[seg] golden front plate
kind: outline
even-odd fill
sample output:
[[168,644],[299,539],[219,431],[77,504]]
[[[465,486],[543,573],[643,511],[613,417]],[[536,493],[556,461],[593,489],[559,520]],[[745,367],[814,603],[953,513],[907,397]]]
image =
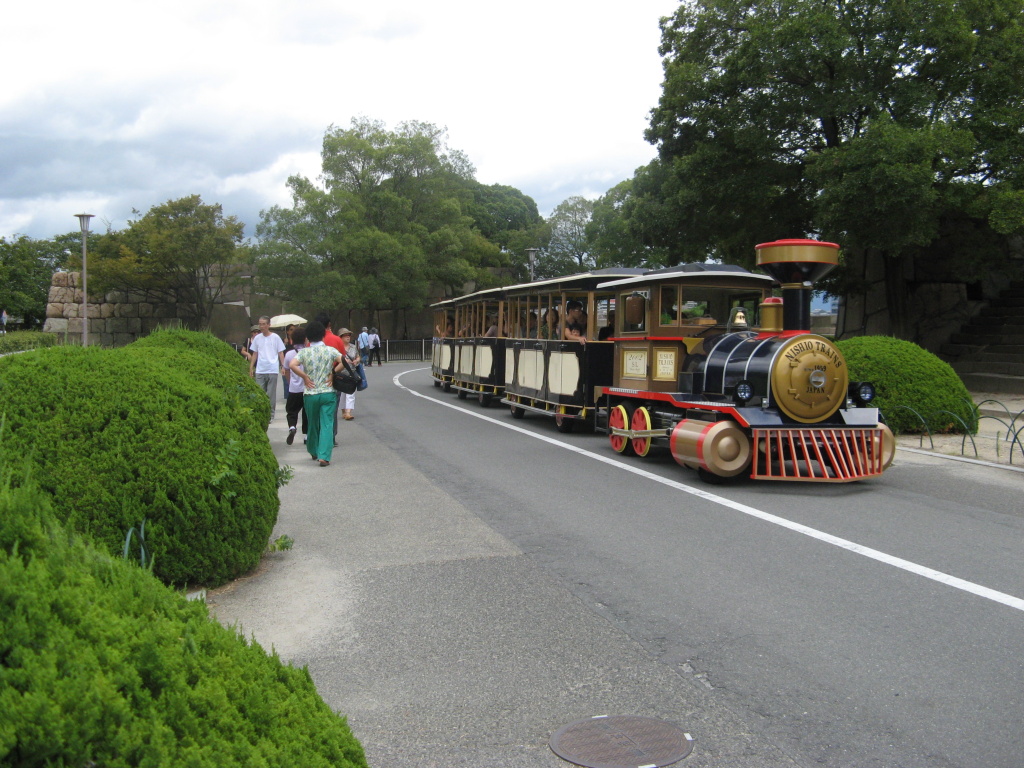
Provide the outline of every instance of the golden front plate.
[[778,350],[772,367],[771,384],[777,406],[794,420],[804,423],[818,422],[830,416],[841,407],[845,399],[849,381],[846,363],[838,348],[829,340],[817,335],[801,335],[791,339]]

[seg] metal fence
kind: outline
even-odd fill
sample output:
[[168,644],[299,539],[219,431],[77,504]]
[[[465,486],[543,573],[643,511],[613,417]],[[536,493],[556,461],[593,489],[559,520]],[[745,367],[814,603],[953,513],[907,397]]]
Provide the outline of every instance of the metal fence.
[[[1020,399],[1007,395],[1014,407],[995,399],[987,399],[979,403],[969,402],[978,420],[978,427],[973,433],[961,417],[946,410],[936,412],[959,423],[959,429],[949,434],[933,434],[928,427],[928,420],[920,413],[907,405],[898,405],[894,407],[909,411],[915,415],[921,426],[920,432],[916,435],[919,448],[924,448],[924,439],[928,440],[929,450],[950,453],[956,452],[957,447],[962,457],[973,453],[974,458],[1014,465],[1015,450],[1019,459],[1024,459],[1024,409],[1013,411],[1020,406]],[[937,447],[936,442],[944,443]]]
[[385,361],[391,362],[400,361],[425,361],[431,359],[432,345],[432,339],[393,340],[382,340],[382,355]]

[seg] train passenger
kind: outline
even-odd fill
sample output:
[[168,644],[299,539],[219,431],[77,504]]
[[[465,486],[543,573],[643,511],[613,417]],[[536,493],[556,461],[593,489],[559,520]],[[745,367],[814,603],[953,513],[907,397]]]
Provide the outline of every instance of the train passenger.
[[598,335],[598,340],[603,341],[609,339],[614,335],[615,319],[615,315],[614,311],[608,311],[607,324],[601,328]]
[[497,318],[492,315],[487,317],[487,329],[484,335],[485,337],[494,338],[498,336],[498,331]]
[[[587,316],[583,310],[583,305],[580,301],[574,300],[569,300],[566,305],[566,319],[563,335],[564,340],[579,340],[580,335],[585,339],[587,326]],[[579,332],[573,336],[570,329],[576,325]]]
[[546,339],[558,339],[558,333],[559,314],[557,309],[551,307],[544,315],[544,321],[541,325],[539,338]]

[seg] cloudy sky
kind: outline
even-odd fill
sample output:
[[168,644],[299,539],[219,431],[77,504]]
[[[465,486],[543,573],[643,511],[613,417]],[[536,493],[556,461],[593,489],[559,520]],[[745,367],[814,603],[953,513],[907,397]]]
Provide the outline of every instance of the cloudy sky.
[[345,127],[357,115],[384,121],[390,128],[407,119],[447,126],[450,147],[466,152],[481,182],[512,185],[534,198],[545,216],[568,195],[598,196],[652,158],[655,150],[641,137],[662,82],[658,20],[676,10],[678,0],[521,0],[511,4],[481,0],[158,0],[97,0],[93,2],[29,0],[5,8],[0,64],[0,235],[45,238],[79,229],[74,213],[94,213],[93,230],[124,227],[132,212],[194,193],[242,220],[251,236],[261,209],[289,202],[284,180],[293,173],[318,176],[320,141],[330,124]]

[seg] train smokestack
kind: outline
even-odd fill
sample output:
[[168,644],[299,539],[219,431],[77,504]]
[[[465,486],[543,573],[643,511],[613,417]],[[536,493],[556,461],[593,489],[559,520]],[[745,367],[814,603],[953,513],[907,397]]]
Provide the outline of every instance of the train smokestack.
[[801,239],[788,239],[755,245],[758,266],[781,284],[783,293],[783,330],[810,330],[811,321],[810,310],[814,284],[834,269],[838,264],[839,244]]

